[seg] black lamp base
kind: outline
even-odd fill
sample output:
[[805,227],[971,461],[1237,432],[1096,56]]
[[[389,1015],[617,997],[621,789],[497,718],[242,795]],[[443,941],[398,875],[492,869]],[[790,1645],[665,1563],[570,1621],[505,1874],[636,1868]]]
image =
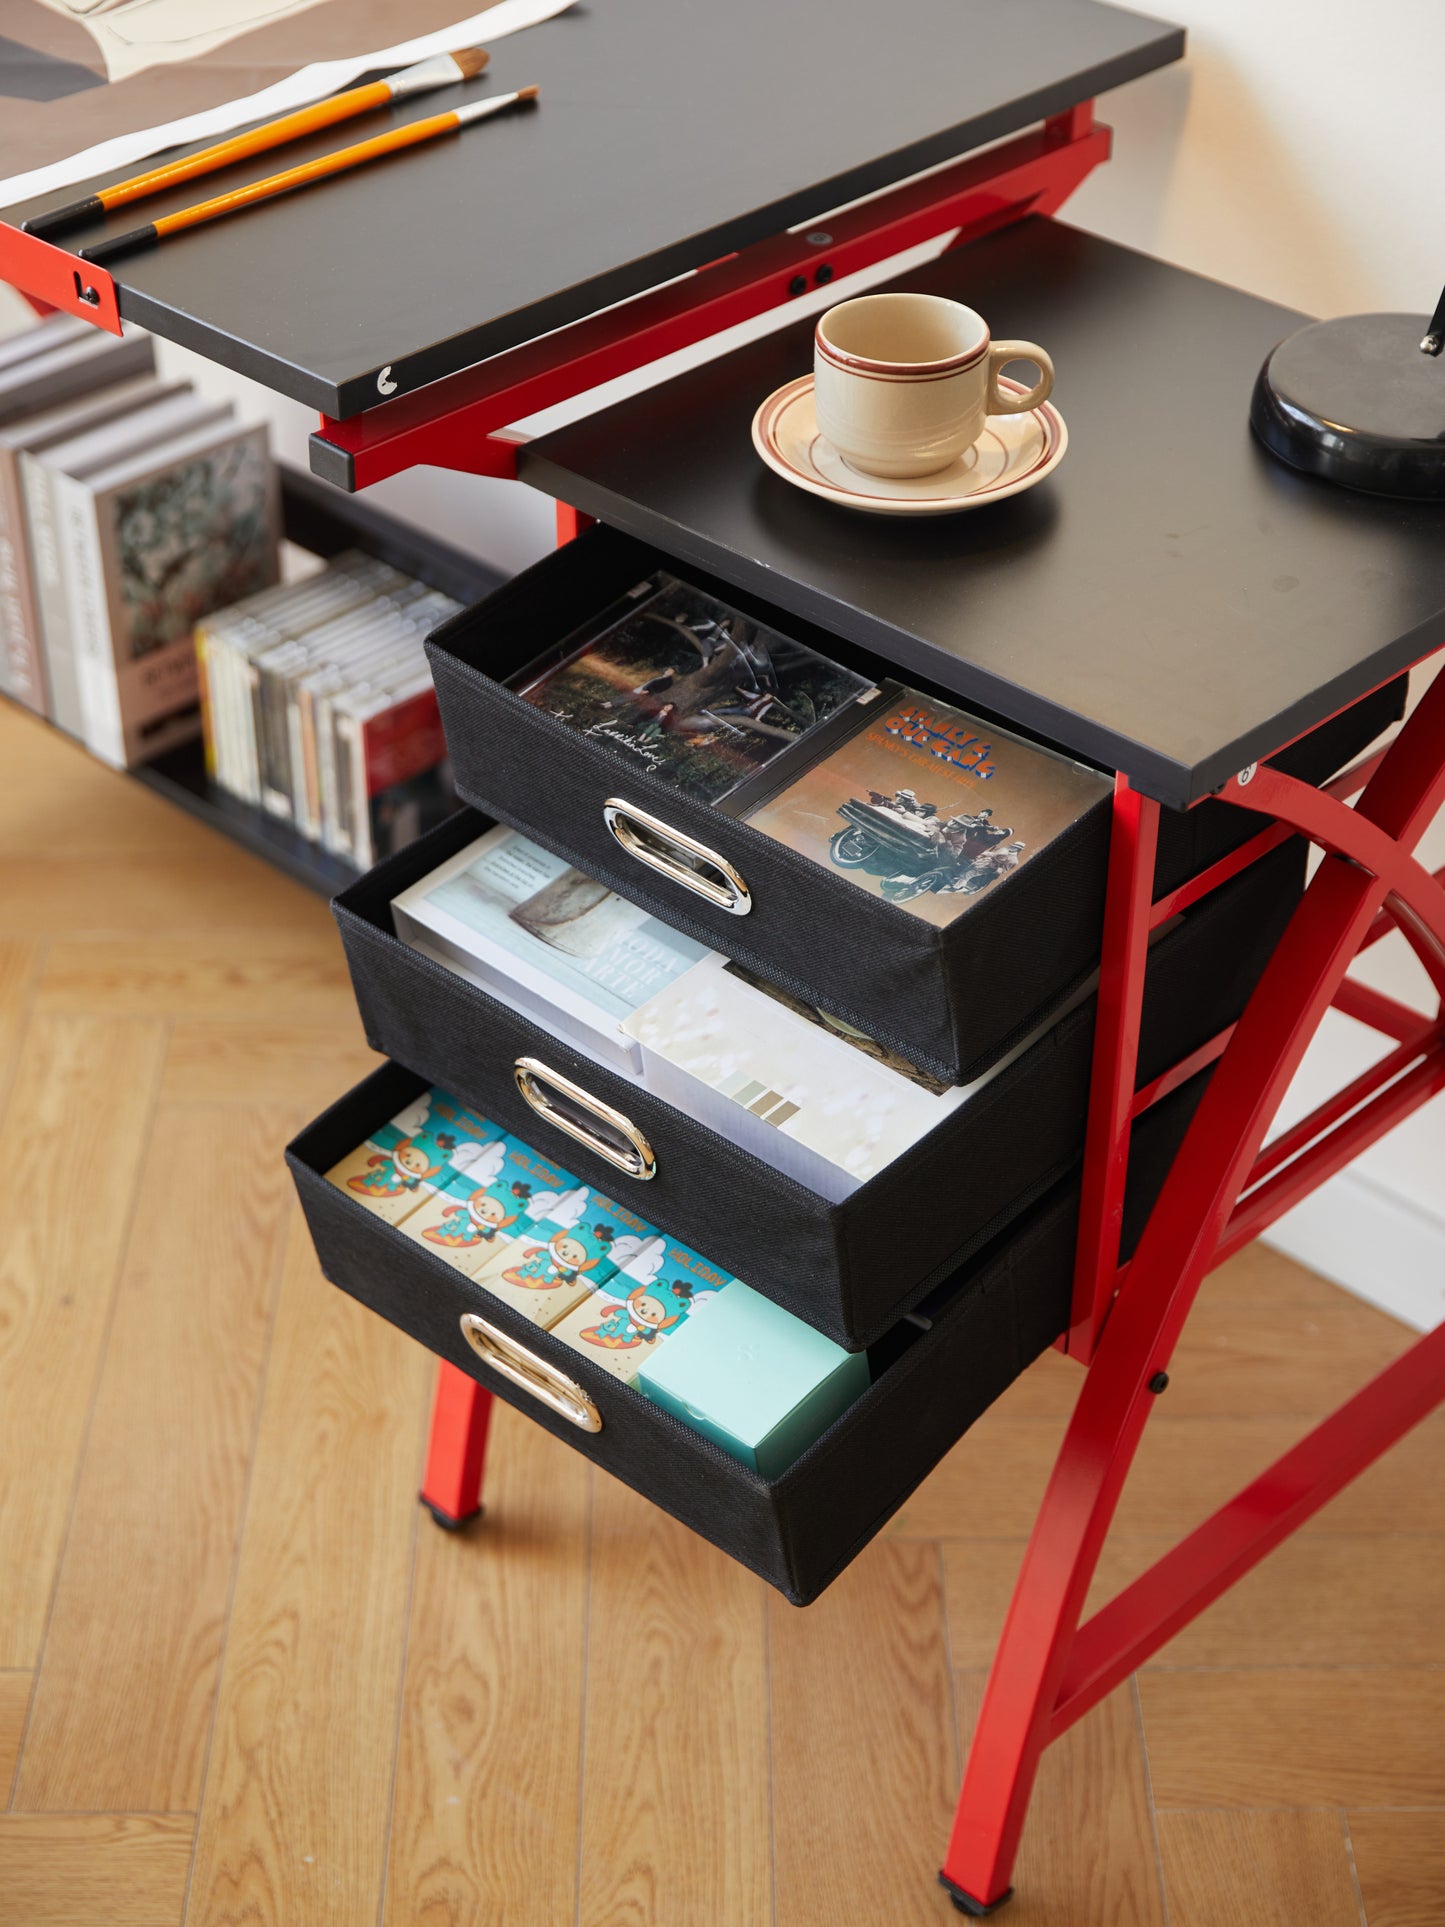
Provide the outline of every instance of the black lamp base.
[[1266,360],[1255,385],[1249,417],[1256,435],[1273,454],[1298,469],[1362,492],[1393,497],[1445,500],[1445,360],[1422,353],[1419,344],[1429,325],[1426,315],[1368,314],[1309,324],[1278,344]]

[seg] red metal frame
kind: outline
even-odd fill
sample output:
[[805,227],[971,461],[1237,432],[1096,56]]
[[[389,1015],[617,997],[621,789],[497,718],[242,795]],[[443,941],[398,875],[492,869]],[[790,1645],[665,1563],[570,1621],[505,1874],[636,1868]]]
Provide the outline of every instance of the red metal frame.
[[501,433],[508,425],[788,303],[803,293],[954,230],[966,241],[1030,213],[1052,214],[1109,152],[1112,131],[1094,121],[1091,100],[1002,145],[862,201],[801,232],[785,233],[715,262],[687,277],[341,422],[324,416],[315,442],[327,450],[326,474],[345,473],[358,489],[410,466],[425,464],[488,476],[515,477],[518,437]]
[[0,221],[0,280],[12,285],[35,305],[70,312],[118,336],[122,332],[115,286],[109,272],[50,243]]
[[[1275,826],[1184,890],[1152,903],[1154,806],[1119,784],[1108,897],[1071,1350],[1088,1368],[1030,1539],[984,1697],[941,1878],[964,1912],[987,1912],[1004,1901],[1041,1751],[1445,1398],[1445,1326],[1425,1337],[1083,1625],[1079,1617],[1125,1478],[1204,1275],[1445,1086],[1445,887],[1415,859],[1416,844],[1445,801],[1445,674],[1430,689],[1390,749],[1320,791],[1265,766],[1242,771],[1220,791],[1222,800],[1273,818]],[[1179,1081],[1188,1066],[1136,1093],[1136,1051],[1147,930],[1295,830],[1308,835],[1326,854],[1244,1014],[1220,1048],[1214,1074],[1130,1265],[1118,1267],[1118,1220],[1129,1119]],[[1397,1042],[1385,1059],[1264,1149],[1267,1128],[1326,1011],[1335,1006]],[[1392,926],[1406,934],[1440,999],[1428,1017],[1345,979],[1355,956]]]

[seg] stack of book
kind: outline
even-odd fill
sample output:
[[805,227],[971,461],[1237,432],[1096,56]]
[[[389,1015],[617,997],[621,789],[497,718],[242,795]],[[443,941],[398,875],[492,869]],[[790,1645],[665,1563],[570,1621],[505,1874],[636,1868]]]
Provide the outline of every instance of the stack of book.
[[291,825],[332,854],[365,868],[435,825],[454,807],[439,712],[422,644],[427,632],[460,605],[374,557],[348,552],[302,581],[267,590],[209,616],[195,627],[195,649],[200,668],[208,772],[221,788]]
[[264,427],[236,421],[231,405],[206,402],[185,382],[158,379],[150,339],[133,332],[113,338],[69,317],[57,316],[0,343],[0,691],[48,718],[116,766],[132,767],[200,734],[200,706],[191,630],[199,617],[277,580],[280,501]]
[[661,923],[511,829],[497,825],[392,901],[396,936],[699,1122],[833,1202],[841,1202],[936,1128],[997,1076],[1091,991],[1094,979],[1077,984],[1069,1000],[971,1085],[948,1084],[857,1029]]

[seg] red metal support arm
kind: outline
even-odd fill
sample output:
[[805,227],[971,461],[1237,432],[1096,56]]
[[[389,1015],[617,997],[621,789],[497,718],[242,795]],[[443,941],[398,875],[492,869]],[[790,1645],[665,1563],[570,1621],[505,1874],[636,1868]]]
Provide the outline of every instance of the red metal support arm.
[[32,302],[71,313],[119,336],[122,330],[114,281],[104,269],[6,223],[0,222],[0,280],[12,285]]
[[858,271],[957,228],[967,240],[1031,213],[1053,213],[1110,150],[1110,129],[1094,123],[1090,101],[1022,136],[837,212],[806,230],[775,236],[687,277],[345,421],[325,418],[312,443],[312,466],[327,479],[358,489],[410,466],[424,464],[496,476],[514,476],[516,439],[497,441],[497,433],[508,425],[792,301],[807,290]]
[[[1386,905],[1445,991],[1445,890],[1413,855],[1420,837],[1445,800],[1445,682],[1431,687],[1368,782],[1355,808],[1266,767],[1230,780],[1221,797],[1309,835],[1327,852],[1221,1057],[1107,1318],[1038,1515],[987,1686],[942,1877],[964,1911],[982,1912],[1004,1899],[1040,1754],[1052,1738],[1426,1413],[1445,1401],[1445,1336],[1427,1337],[1080,1629],[1080,1611],[1133,1456],[1202,1278],[1248,1222],[1258,1192],[1238,1201],[1257,1176],[1265,1132],[1353,958],[1369,940]],[[1385,1081],[1356,1093],[1382,1109],[1342,1112],[1309,1178],[1314,1183],[1354,1152],[1361,1129],[1379,1133],[1445,1085],[1445,1026],[1438,1012],[1400,1045]],[[1125,869],[1116,888],[1137,900],[1145,886]],[[1279,1185],[1313,1148],[1268,1177],[1262,1190]],[[1126,941],[1110,908],[1111,944]],[[1127,978],[1122,999],[1124,1006],[1140,987]]]

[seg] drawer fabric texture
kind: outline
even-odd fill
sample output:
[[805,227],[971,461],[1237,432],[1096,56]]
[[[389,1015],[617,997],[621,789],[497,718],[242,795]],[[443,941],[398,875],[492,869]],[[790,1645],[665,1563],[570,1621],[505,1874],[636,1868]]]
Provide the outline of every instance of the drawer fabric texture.
[[[329,1279],[767,1580],[795,1604],[808,1604],[843,1570],[964,1432],[1069,1323],[1078,1181],[1066,1180],[938,1291],[916,1317],[901,1324],[869,1352],[873,1382],[860,1399],[779,1478],[767,1481],[659,1407],[553,1338],[450,1265],[325,1181],[324,1171],[421,1091],[427,1080],[387,1064],[301,1133],[286,1152],[323,1270]],[[478,1313],[585,1389],[603,1416],[599,1432],[583,1432],[493,1371],[470,1350],[459,1324],[465,1313]],[[1145,1115],[1134,1132],[1125,1223],[1125,1251],[1131,1250],[1207,1080],[1207,1071]],[[782,1272],[758,1282],[780,1300]]]
[[[373,1048],[456,1094],[572,1171],[755,1286],[848,1349],[861,1349],[1067,1172],[1083,1147],[1095,1007],[1090,995],[932,1131],[841,1203],[831,1203],[667,1103],[577,1052],[466,980],[403,944],[392,934],[391,899],[488,828],[487,818],[465,810],[348,888],[334,905],[367,1038]],[[1302,892],[1305,849],[1292,838],[1160,933],[1150,953],[1139,1055],[1139,1083],[1149,1082],[1236,1020]],[[633,1121],[655,1150],[656,1177],[631,1178],[536,1115],[516,1087],[514,1065],[522,1057],[537,1058]]]
[[[458,793],[474,807],[522,831],[662,919],[904,1053],[911,1061],[951,1081],[971,1082],[1055,1011],[1099,958],[1111,819],[1107,795],[1053,842],[981,895],[966,912],[941,929],[677,789],[517,696],[505,681],[661,567],[875,680],[894,674],[889,665],[808,624],[614,531],[596,527],[436,630],[427,642]],[[726,859],[748,884],[752,901],[748,914],[734,916],[620,849],[603,817],[611,798],[632,804]],[[1252,834],[1260,821],[1225,804],[1206,803],[1190,813],[1162,813],[1155,894],[1163,894]],[[1274,760],[1291,773],[1318,783],[1333,772],[1402,710],[1403,683],[1396,683],[1293,745]]]

